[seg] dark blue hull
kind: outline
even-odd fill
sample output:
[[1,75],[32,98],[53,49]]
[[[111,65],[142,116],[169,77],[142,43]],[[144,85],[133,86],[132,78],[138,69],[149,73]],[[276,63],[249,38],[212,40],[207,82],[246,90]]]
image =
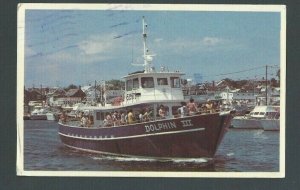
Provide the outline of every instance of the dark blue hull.
[[220,143],[227,128],[229,127],[231,119],[231,115],[208,114],[206,115],[198,115],[181,118],[171,119],[142,123],[138,123],[124,126],[95,128],[87,128],[71,126],[64,124],[60,124],[59,129],[59,134],[62,141],[67,146],[81,150],[106,154],[110,154],[124,156],[163,158],[197,158],[204,157],[209,158],[213,157]]
[[47,120],[47,116],[45,115],[31,115],[30,118],[30,120]]

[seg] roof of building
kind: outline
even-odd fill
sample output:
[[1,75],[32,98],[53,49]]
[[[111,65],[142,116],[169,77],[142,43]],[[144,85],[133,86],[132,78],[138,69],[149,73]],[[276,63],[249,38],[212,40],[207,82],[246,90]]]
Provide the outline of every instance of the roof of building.
[[86,94],[80,89],[70,89],[66,92],[65,96],[70,97],[74,96],[78,93],[82,94]]

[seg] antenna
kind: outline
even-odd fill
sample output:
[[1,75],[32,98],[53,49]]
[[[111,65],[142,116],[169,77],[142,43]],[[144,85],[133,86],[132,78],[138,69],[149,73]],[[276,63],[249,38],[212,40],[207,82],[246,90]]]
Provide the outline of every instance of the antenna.
[[[145,17],[143,16],[142,22],[143,34],[142,32],[143,40],[143,50],[144,48],[143,54],[144,64],[134,64],[132,59],[132,65],[140,66],[144,66],[145,70],[145,73],[148,73],[153,71],[154,70],[152,66],[152,62],[153,58],[155,55],[153,54],[149,54],[149,50],[147,46],[147,28],[148,26],[146,22],[145,21]],[[133,52],[132,53],[133,55]]]
[[144,53],[144,60],[145,72],[147,73],[151,71],[151,61],[153,60],[152,55],[149,55],[149,50],[147,46],[147,28],[148,26],[146,22],[145,23],[145,18],[143,15],[143,37]]

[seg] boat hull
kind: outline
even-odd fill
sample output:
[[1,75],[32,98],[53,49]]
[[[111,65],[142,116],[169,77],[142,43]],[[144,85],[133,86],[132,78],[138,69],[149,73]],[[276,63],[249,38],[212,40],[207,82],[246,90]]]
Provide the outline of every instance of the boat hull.
[[30,116],[30,120],[47,120],[47,115],[46,114],[42,114],[40,115],[32,115]]
[[47,120],[51,121],[55,121],[56,119],[55,115],[52,113],[48,113],[46,114]]
[[254,119],[250,119],[239,117],[235,118],[233,118],[232,121],[232,128],[239,129],[263,129],[263,128],[260,122],[259,121],[259,120]]
[[280,129],[280,120],[276,119],[278,120],[266,119],[263,119],[259,120],[259,121],[261,125],[265,131],[279,131]]
[[168,119],[157,121],[127,125],[126,126],[94,128],[87,128],[71,126],[63,124],[59,124],[59,134],[62,142],[66,145],[73,148],[86,151],[123,156],[144,157],[148,157],[161,159],[186,158],[200,158],[202,157],[209,158],[213,157],[226,131],[230,124],[231,119],[231,115],[208,114],[206,115],[199,115],[173,119]]

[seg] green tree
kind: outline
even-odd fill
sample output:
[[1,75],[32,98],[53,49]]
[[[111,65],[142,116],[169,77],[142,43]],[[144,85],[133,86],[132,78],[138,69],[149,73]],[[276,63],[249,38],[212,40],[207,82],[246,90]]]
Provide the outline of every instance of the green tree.
[[113,80],[106,81],[106,89],[109,90],[118,90],[125,89],[125,82],[121,80],[111,79]]
[[71,89],[77,89],[79,87],[75,86],[77,85],[71,84],[66,88],[64,89],[67,91]]

